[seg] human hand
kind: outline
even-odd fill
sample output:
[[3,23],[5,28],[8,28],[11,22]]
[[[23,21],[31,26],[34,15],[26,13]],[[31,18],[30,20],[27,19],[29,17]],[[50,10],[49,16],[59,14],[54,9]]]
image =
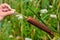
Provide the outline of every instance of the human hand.
[[0,5],[0,21],[2,21],[4,17],[8,16],[9,15],[14,14],[15,10],[11,9],[11,8],[8,4],[4,3],[5,4]]

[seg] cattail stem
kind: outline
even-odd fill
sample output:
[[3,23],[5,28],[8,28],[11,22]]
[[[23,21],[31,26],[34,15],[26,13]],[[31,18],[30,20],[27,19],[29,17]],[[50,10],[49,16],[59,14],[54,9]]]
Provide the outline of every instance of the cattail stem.
[[49,34],[54,35],[54,32],[51,30],[46,26],[35,19],[31,17],[28,17],[27,20],[28,22],[36,26]]

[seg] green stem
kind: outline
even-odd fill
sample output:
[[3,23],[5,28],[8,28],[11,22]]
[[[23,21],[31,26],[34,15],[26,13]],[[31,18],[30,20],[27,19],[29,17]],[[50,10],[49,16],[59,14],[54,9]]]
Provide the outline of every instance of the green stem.
[[59,21],[59,11],[58,13],[60,5],[60,4],[59,2],[56,12],[57,17],[57,21],[58,25],[57,23],[57,28],[58,34],[60,29],[58,28],[60,28],[59,23],[60,19]]

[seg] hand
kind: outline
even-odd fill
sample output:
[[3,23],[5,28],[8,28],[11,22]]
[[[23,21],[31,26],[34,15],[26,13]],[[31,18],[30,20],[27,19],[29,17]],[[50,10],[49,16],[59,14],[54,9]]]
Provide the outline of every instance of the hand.
[[11,8],[8,4],[4,3],[5,4],[0,5],[0,21],[2,21],[4,17],[8,16],[9,15],[14,14],[15,10],[11,9]]

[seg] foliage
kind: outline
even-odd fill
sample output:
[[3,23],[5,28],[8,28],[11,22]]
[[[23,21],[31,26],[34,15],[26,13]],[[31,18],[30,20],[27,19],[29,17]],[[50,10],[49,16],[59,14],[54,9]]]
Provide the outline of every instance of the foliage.
[[[21,40],[24,40],[27,37],[27,38],[31,38],[32,40],[60,40],[60,36],[59,35],[60,35],[60,11],[59,10],[60,10],[60,1],[59,0],[2,0],[2,3],[5,3],[5,2],[8,3],[13,9],[15,9],[17,13],[17,14],[14,15],[8,16],[0,23],[0,40],[18,40],[16,39],[17,36],[20,36],[21,37]],[[16,17],[17,14],[22,14],[24,16],[28,17],[28,16],[32,16],[34,18],[47,25],[50,29],[56,33],[56,35],[53,36],[48,34],[49,34],[43,31],[42,30],[30,24],[30,23],[27,22],[26,18],[24,17],[22,19],[18,19],[18,17]],[[47,13],[41,13],[41,9],[47,9],[48,11]],[[55,14],[56,15],[56,18],[53,18],[49,16],[52,14],[52,15]],[[9,38],[9,35],[13,35],[13,38]],[[50,6],[50,5],[52,5]],[[52,6],[52,7],[51,7]]]

